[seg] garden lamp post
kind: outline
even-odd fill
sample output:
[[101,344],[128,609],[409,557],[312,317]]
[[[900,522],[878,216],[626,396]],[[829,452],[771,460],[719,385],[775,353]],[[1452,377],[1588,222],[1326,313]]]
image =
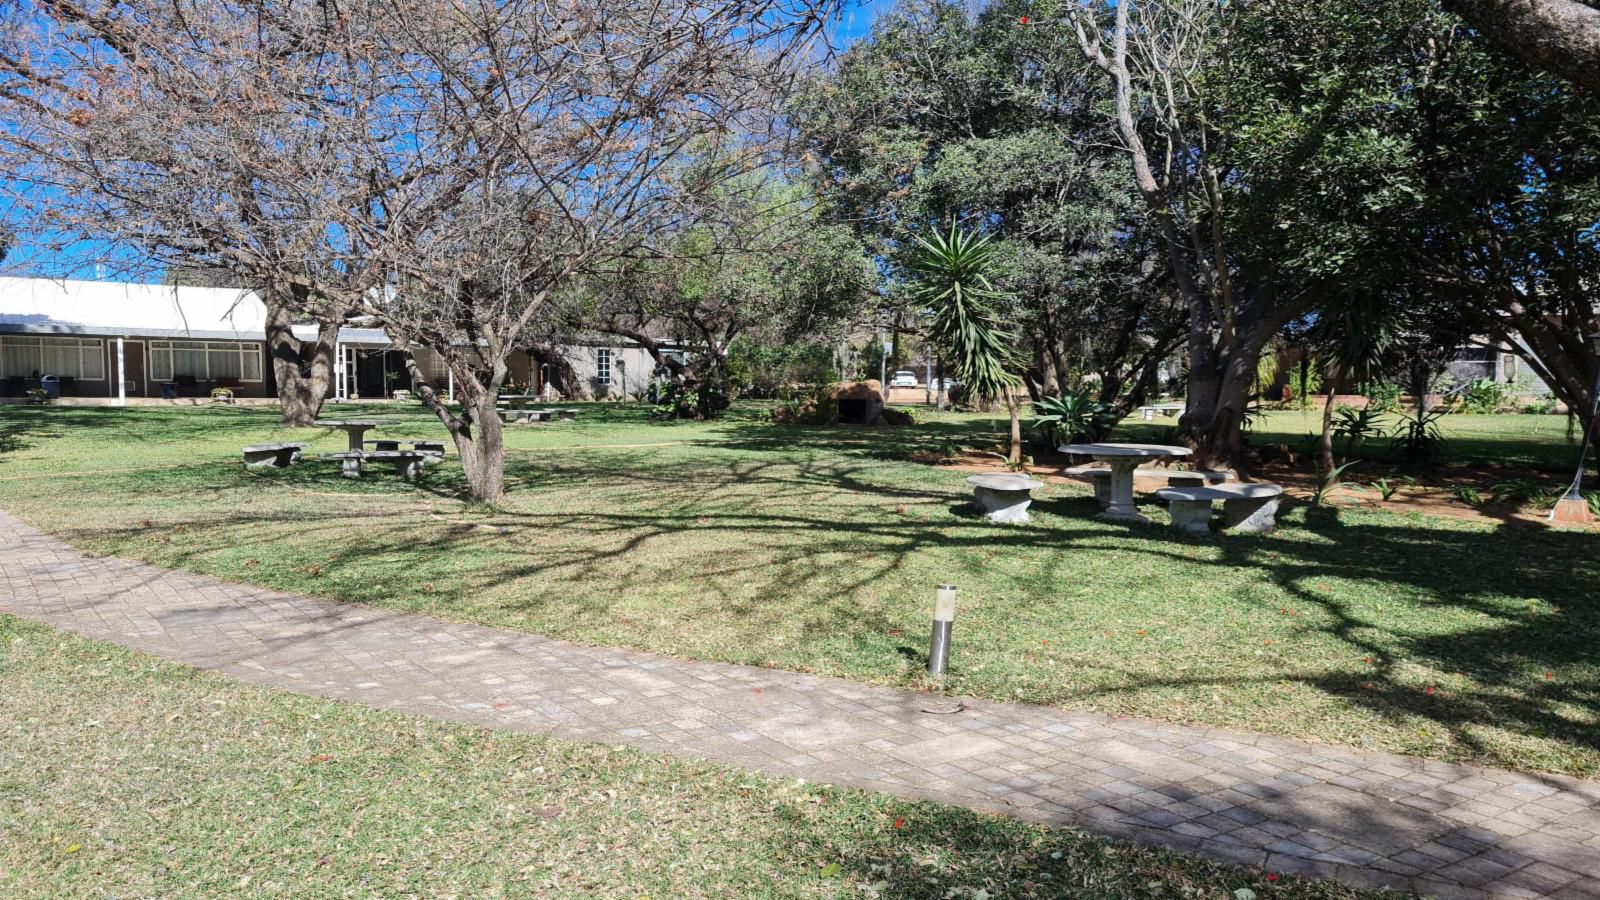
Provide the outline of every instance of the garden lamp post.
[[[1556,505],[1549,518],[1553,522],[1576,523],[1588,523],[1594,519],[1581,490],[1587,455],[1596,422],[1596,416],[1600,414],[1600,366],[1597,366],[1596,380],[1592,388],[1590,403],[1590,415],[1585,425],[1576,472],[1568,492]],[[1600,332],[1590,336],[1589,340],[1596,357],[1600,360]]]
[[950,584],[939,584],[936,591],[927,671],[931,676],[943,676],[947,671],[957,592],[957,586]]

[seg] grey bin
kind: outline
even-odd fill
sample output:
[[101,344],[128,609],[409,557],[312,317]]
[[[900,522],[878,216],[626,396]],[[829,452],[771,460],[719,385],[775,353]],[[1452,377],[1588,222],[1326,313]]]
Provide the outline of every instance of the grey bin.
[[52,375],[45,375],[40,380],[41,387],[45,392],[47,397],[52,400],[57,399],[61,396],[61,386],[59,377]]

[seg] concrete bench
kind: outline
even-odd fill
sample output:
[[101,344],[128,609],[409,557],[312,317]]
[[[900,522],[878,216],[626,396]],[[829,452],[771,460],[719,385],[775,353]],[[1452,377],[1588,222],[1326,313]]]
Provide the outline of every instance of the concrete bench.
[[355,479],[361,478],[361,462],[365,454],[360,451],[341,451],[321,454],[320,458],[324,460],[337,460],[341,462],[341,473],[343,477]]
[[561,420],[565,420],[572,421],[576,419],[579,410],[575,408],[566,408],[555,411],[558,413]]
[[1170,418],[1184,411],[1185,406],[1178,404],[1155,404],[1139,407],[1139,412],[1143,420],[1153,420],[1158,411],[1165,416]]
[[442,461],[445,455],[445,442],[429,440],[410,441],[413,452],[420,453],[427,457],[425,464],[436,464]]
[[374,451],[399,451],[401,441],[392,439],[382,439],[380,440],[374,440],[364,441],[364,445],[371,446]]
[[514,408],[510,410],[498,410],[504,424],[540,424],[553,418],[556,413],[546,410],[522,409]]
[[1173,528],[1187,534],[1200,535],[1208,534],[1213,502],[1223,501],[1226,528],[1245,533],[1265,533],[1275,529],[1275,516],[1284,488],[1275,484],[1238,483],[1203,487],[1168,488],[1158,492],[1158,497],[1169,502]]
[[[1164,479],[1170,487],[1197,487],[1222,484],[1231,481],[1233,477],[1231,473],[1223,472],[1197,471],[1156,468],[1141,468],[1134,471],[1135,478]],[[1089,465],[1064,469],[1065,476],[1090,480],[1093,485],[1095,496],[1103,510],[1110,504],[1110,493],[1111,469]]]
[[245,446],[242,451],[245,464],[249,468],[288,467],[298,463],[307,444],[303,443],[270,443]]
[[1042,487],[1043,483],[1019,474],[994,473],[969,476],[966,481],[974,488],[976,508],[983,513],[988,521],[998,523],[1024,523],[1030,521],[1028,510],[1031,503],[1031,490]]
[[356,479],[361,477],[362,466],[364,462],[389,462],[393,464],[395,475],[410,479],[421,475],[425,464],[431,458],[430,454],[413,451],[376,451],[370,452],[348,451],[322,454],[321,458],[327,460],[339,460],[341,464],[341,473],[343,477]]

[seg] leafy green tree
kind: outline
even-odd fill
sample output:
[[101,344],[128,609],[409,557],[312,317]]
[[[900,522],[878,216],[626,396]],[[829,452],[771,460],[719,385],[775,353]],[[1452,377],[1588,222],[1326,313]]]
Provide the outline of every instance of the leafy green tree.
[[1592,238],[1600,218],[1600,96],[1532,68],[1427,0],[1331,0],[1317,5],[1255,4],[1232,24],[1225,80],[1230,142],[1245,184],[1289,201],[1272,206],[1251,195],[1233,224],[1252,239],[1250,258],[1277,261],[1285,277],[1319,292],[1323,317],[1333,321],[1353,303],[1381,303],[1383,316],[1404,321],[1409,341],[1432,340],[1447,354],[1472,334],[1487,336],[1514,349],[1570,408],[1585,410],[1599,362],[1585,336],[1599,329],[1594,303],[1600,287],[1600,248]]
[[1157,368],[1182,338],[1182,313],[1126,174],[1126,159],[1103,139],[1099,106],[1107,98],[1103,85],[1083,79],[1076,56],[1020,22],[1032,9],[1032,2],[1004,0],[972,13],[967,6],[945,0],[911,0],[878,20],[871,36],[845,53],[836,70],[796,106],[820,189],[842,220],[856,227],[889,274],[885,317],[918,328],[924,317],[904,276],[920,247],[914,236],[956,221],[981,223],[1003,262],[994,276],[1027,359],[1027,385],[1037,395],[1082,388],[1126,411],[1139,403]]
[[824,221],[821,208],[796,187],[774,181],[748,180],[718,192],[706,207],[696,211],[693,226],[653,241],[616,267],[590,276],[569,296],[565,316],[574,328],[598,330],[637,342],[651,355],[666,383],[665,415],[674,418],[705,419],[727,408],[735,389],[729,378],[730,352],[742,338],[765,347],[817,343],[855,316],[878,275],[850,228]]

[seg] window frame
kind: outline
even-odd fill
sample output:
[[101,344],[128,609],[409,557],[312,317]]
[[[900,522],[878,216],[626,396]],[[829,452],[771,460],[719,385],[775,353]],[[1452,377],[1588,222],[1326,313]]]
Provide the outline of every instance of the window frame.
[[596,379],[597,383],[609,386],[612,382],[612,374],[615,360],[613,348],[596,348]]
[[[105,340],[97,338],[68,337],[10,333],[0,334],[0,371],[4,371],[8,357],[8,347],[25,346],[32,348],[38,357],[38,377],[49,375],[72,378],[78,381],[104,381],[108,379],[105,355]],[[74,371],[46,371],[44,364],[45,347],[62,349],[69,346],[76,346],[77,365]],[[99,374],[94,376],[84,374],[86,358],[92,361]],[[10,377],[32,378],[37,376],[23,375]]]
[[[231,378],[241,383],[261,383],[264,379],[264,366],[261,356],[261,346],[256,342],[182,339],[147,340],[146,348],[148,377],[152,382],[167,383],[175,380],[172,353],[178,351],[201,354],[205,362],[205,373],[185,373],[198,381],[213,382],[220,378]],[[212,375],[211,368],[213,354],[233,354],[237,356],[240,375]],[[254,357],[255,377],[246,377],[250,369],[246,361]]]

